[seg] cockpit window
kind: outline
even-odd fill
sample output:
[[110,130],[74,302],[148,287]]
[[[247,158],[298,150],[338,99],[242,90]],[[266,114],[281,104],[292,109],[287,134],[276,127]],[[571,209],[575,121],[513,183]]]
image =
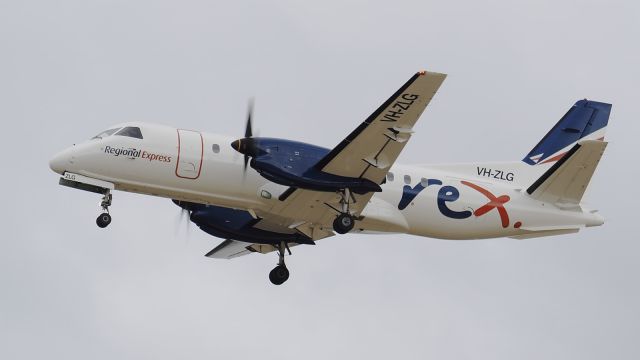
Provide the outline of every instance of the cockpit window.
[[132,137],[134,138],[143,139],[143,137],[141,131],[139,127],[125,127],[118,132],[114,135]]
[[121,128],[114,128],[112,129],[106,130],[93,137],[92,139],[103,139],[101,138],[107,137],[113,134]]

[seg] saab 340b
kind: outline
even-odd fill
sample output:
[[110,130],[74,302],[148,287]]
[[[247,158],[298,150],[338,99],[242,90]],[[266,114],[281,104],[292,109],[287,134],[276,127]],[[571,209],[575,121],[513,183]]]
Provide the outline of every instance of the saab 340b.
[[239,138],[148,123],[127,123],[113,126],[87,141],[73,146],[56,155],[50,162],[51,169],[62,176],[59,184],[102,194],[102,212],[96,224],[103,229],[112,221],[109,212],[114,189],[169,198],[190,214],[190,220],[207,233],[224,240],[205,256],[231,259],[246,254],[277,252],[280,261],[268,276],[273,284],[280,285],[290,277],[284,258],[291,245],[310,244],[336,234],[373,232],[402,233],[441,239],[481,239],[503,237],[519,239],[573,233],[584,227],[603,225],[603,218],[582,204],[583,195],[607,144],[603,140],[611,109],[610,104],[587,100],[579,100],[521,161],[417,166],[394,164],[413,133],[413,127],[445,79],[445,74],[422,71],[415,74],[363,122],[333,149],[290,140],[253,136],[250,106],[244,138]]

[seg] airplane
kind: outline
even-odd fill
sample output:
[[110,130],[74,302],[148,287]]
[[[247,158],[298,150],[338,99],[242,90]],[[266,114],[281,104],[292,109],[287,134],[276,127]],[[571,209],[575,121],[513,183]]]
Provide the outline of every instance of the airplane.
[[604,218],[581,201],[607,144],[604,139],[612,104],[586,100],[578,100],[521,161],[423,165],[400,165],[396,160],[412,136],[415,124],[445,79],[446,75],[422,70],[416,73],[366,119],[332,149],[292,140],[253,136],[251,102],[249,107],[244,137],[240,138],[149,123],[131,122],[112,126],[90,139],[63,150],[50,160],[50,168],[60,175],[59,185],[101,194],[103,211],[95,221],[100,228],[108,227],[112,219],[109,210],[115,190],[168,198],[189,214],[189,219],[206,233],[224,240],[205,256],[212,258],[234,258],[253,253],[278,253],[278,264],[268,275],[274,285],[282,285],[289,277],[284,254],[291,255],[290,246],[315,245],[317,241],[337,234],[368,233],[408,234],[432,238],[457,240],[499,238],[525,239],[578,232],[582,228],[603,225]]

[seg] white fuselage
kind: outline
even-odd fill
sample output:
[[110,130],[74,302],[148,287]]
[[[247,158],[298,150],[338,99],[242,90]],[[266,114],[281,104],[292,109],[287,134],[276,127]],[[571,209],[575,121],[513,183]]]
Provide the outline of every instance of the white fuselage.
[[[362,214],[363,220],[357,223],[354,231],[401,232],[423,236],[447,239],[473,239],[525,235],[534,231],[554,231],[602,224],[602,217],[578,207],[567,209],[532,199],[524,190],[536,179],[523,170],[528,164],[514,163],[475,165],[412,166],[394,165],[381,192],[375,194]],[[58,154],[51,162],[51,168],[60,173],[69,172],[113,183],[116,190],[120,190],[186,201],[253,211],[258,214],[267,214],[286,187],[270,182],[251,169],[243,175],[243,156],[230,147],[233,137],[178,129],[161,125],[138,123],[144,131],[144,139],[122,136],[108,136],[78,144]]]

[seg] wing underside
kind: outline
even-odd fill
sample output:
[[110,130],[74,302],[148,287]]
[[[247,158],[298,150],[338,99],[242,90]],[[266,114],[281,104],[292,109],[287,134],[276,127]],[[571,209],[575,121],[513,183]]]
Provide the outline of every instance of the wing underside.
[[227,239],[220,244],[205,255],[207,257],[225,259],[231,259],[256,252],[263,253],[267,253],[275,250],[275,246],[260,244],[255,244],[234,240]]

